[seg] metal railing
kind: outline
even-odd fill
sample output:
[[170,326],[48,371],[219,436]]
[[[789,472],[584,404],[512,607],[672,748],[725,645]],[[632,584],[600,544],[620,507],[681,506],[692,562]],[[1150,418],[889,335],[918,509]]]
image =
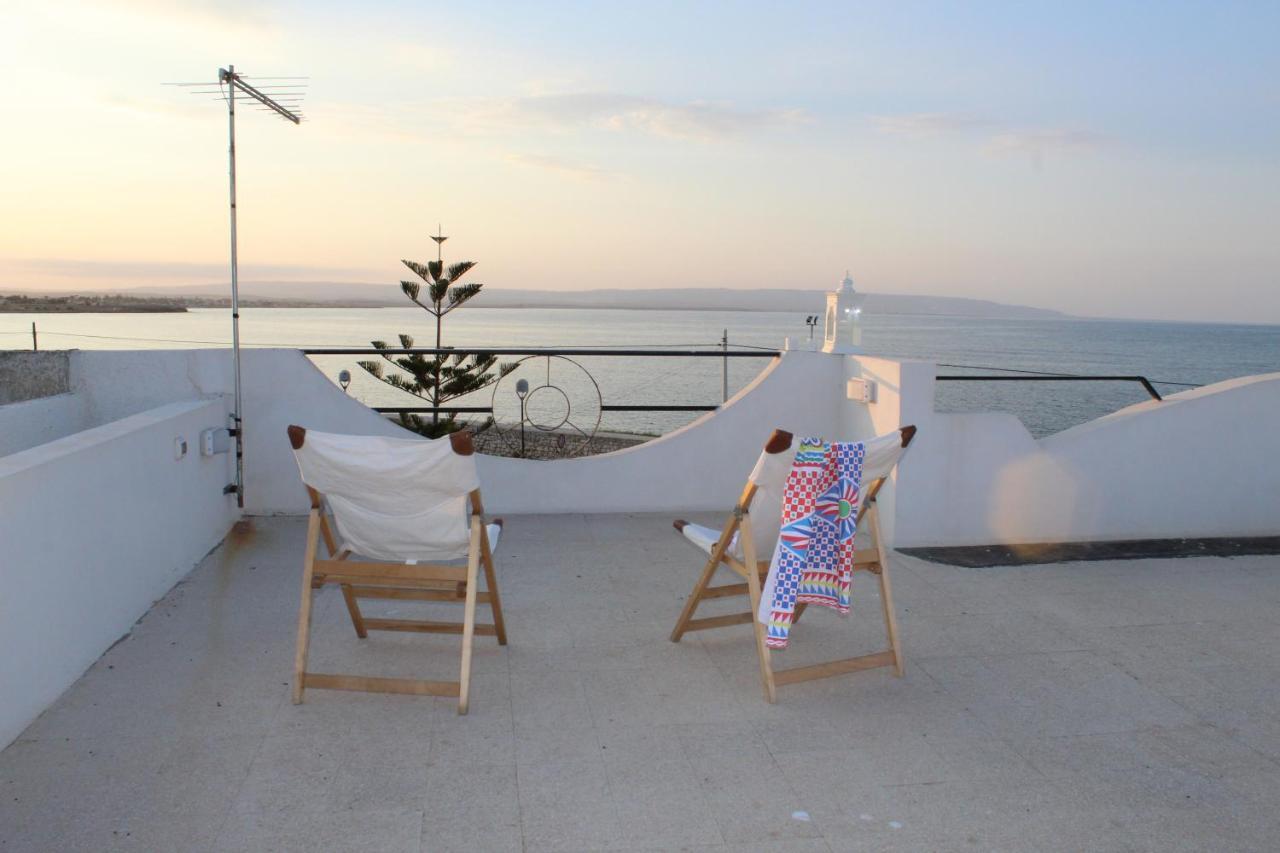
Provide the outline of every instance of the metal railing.
[[[719,358],[773,358],[781,355],[781,351],[765,349],[733,350],[673,349],[545,348],[527,348],[358,348],[314,348],[301,350],[307,355],[422,355],[567,356]],[[1093,375],[1054,373],[972,365],[939,363],[939,367],[1008,371],[1004,374],[941,374],[936,376],[937,381],[1026,382],[1063,381],[1080,382],[1130,382],[1139,384],[1152,399],[1162,402],[1163,398],[1155,384],[1196,387],[1193,383],[1152,380],[1142,375]],[[720,404],[704,405],[615,405],[601,404],[601,412],[703,412],[716,410]],[[377,411],[387,413],[492,413],[492,406],[372,407]]]
[[[1054,374],[1042,375],[996,375],[949,374],[936,376],[937,381],[1075,381],[1098,382],[1138,382],[1152,399],[1159,401],[1163,399],[1150,380],[1140,375],[1125,376],[1117,375],[1058,375]],[[1161,383],[1166,384],[1190,385],[1190,383]]]
[[[519,348],[446,347],[442,348],[310,348],[301,350],[307,356],[359,355],[363,356],[404,355],[439,356],[473,355],[484,356],[635,357],[696,358],[776,358],[782,351],[758,348],[735,350],[724,348],[713,350],[692,349],[550,348],[541,347]],[[721,404],[699,405],[677,404],[645,405],[611,405],[601,403],[600,412],[704,412],[717,410]],[[417,406],[403,407],[371,406],[375,411],[392,414],[474,413],[493,414],[493,406]]]

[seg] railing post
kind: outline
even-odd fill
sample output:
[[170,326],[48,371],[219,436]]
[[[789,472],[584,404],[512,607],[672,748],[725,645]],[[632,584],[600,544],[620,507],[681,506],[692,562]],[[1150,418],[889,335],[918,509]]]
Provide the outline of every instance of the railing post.
[[723,394],[723,401],[727,402],[729,394],[728,367],[729,362],[728,355],[728,346],[727,329],[724,329],[722,336],[722,348],[725,354],[723,358],[722,376]]
[[36,324],[33,320],[32,325],[32,329],[33,351],[38,351],[37,331]]

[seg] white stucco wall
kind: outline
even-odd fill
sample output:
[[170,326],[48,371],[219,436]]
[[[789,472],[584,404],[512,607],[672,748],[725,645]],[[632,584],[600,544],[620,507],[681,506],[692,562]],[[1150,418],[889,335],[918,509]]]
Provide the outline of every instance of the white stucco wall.
[[[931,363],[795,351],[787,353],[722,409],[660,439],[617,453],[583,459],[543,462],[482,457],[480,469],[489,508],[495,512],[686,511],[730,506],[764,439],[774,427],[851,439],[879,434],[913,422],[921,431],[881,500],[885,525],[898,545],[973,544],[1199,536],[1272,535],[1279,533],[1280,481],[1273,461],[1280,456],[1280,375],[1230,381],[1129,408],[1037,442],[1014,416],[1000,413],[950,415],[933,412],[935,366]],[[307,506],[283,432],[289,422],[320,430],[365,434],[405,435],[405,431],[348,397],[297,351],[255,349],[244,352],[247,510],[256,513],[299,513]],[[226,351],[77,352],[72,362],[73,389],[85,396],[90,418],[117,416],[172,400],[203,396],[226,400],[231,390],[230,356]],[[876,382],[878,399],[870,405],[847,400],[846,379],[863,378]],[[1215,500],[1201,499],[1211,486]]]
[[[47,706],[224,537],[237,516],[234,499],[220,494],[230,474],[226,456],[201,458],[197,444],[200,429],[223,424],[226,408],[218,400],[177,402],[0,458],[0,650],[0,747],[8,743]],[[183,459],[175,459],[174,438],[184,436],[190,449]]]
[[950,545],[1280,535],[1280,374],[1241,378],[1142,403],[1037,441],[1015,416],[1001,413],[940,414],[933,411],[935,365],[923,362],[898,362],[859,356],[850,371],[879,381],[880,399],[851,420],[880,432],[889,424],[914,423],[921,429],[894,483],[893,540],[897,546]]
[[0,405],[0,457],[36,446],[81,431],[89,426],[85,398],[70,392],[47,397]]
[[[774,362],[723,407],[684,428],[636,448],[580,459],[540,462],[484,456],[479,463],[487,509],[495,513],[618,511],[682,511],[730,507],[768,436],[777,427],[800,433],[830,434],[836,431],[842,407],[840,358],[812,352],[792,352]],[[311,429],[355,434],[412,435],[343,393],[300,352],[286,349],[252,349],[243,351],[246,511],[259,514],[304,513],[308,505],[284,432],[293,422]],[[232,389],[229,352],[214,350],[80,352],[72,359],[72,382],[97,417],[119,416],[172,399],[203,395],[226,399]]]

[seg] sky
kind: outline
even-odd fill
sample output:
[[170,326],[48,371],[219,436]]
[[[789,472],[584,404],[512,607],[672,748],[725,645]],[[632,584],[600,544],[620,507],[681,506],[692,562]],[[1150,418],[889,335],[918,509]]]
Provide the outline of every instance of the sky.
[[196,2],[192,0],[7,1],[0,9],[0,67],[5,73],[0,212],[0,290],[94,290],[225,281],[228,252],[226,104],[164,83],[210,81],[230,62],[246,76],[309,76],[301,126],[255,111],[238,115],[240,259],[242,279],[394,283],[405,276],[399,259],[435,257],[430,235],[443,223],[447,259],[478,261],[471,278],[492,288],[829,287],[849,268],[860,290],[969,297],[1050,308],[1087,316],[1280,323],[1280,3],[663,3]]

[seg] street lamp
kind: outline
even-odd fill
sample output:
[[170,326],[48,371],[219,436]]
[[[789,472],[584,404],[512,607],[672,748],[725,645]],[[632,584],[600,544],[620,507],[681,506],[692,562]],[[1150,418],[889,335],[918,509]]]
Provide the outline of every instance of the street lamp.
[[527,380],[522,378],[517,381],[516,386],[516,393],[520,401],[520,411],[521,458],[525,458],[525,411],[526,399],[529,393],[529,384]]

